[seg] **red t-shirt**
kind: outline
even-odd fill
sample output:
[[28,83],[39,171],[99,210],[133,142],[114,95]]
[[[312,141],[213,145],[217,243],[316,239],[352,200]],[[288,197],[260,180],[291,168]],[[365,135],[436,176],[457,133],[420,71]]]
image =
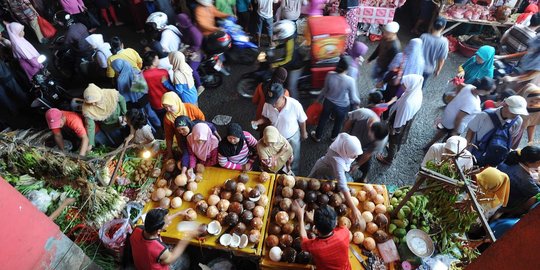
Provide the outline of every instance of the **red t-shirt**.
[[[80,138],[81,138],[88,133],[87,132],[84,125],[82,117],[78,114],[74,112],[66,111],[61,111],[63,115],[65,118],[65,122],[64,127],[66,127],[70,129]],[[60,134],[61,132],[61,128],[57,128],[59,129],[51,129],[54,135],[55,134]]]
[[302,250],[304,250],[311,253],[316,266],[317,270],[351,270],[351,265],[349,261],[349,230],[345,227],[340,226],[334,229],[333,235],[325,239],[317,238],[314,239],[302,238]]
[[130,241],[133,259],[134,260],[135,268],[139,270],[168,270],[170,266],[166,265],[162,265],[159,261],[159,257],[168,249],[166,245],[159,239],[146,239],[143,234],[143,227],[136,227],[130,237]]
[[388,105],[384,104],[378,104],[374,106],[369,108],[377,114],[377,116],[381,117],[384,112],[388,110]]
[[161,104],[162,95],[169,90],[164,86],[162,82],[163,78],[169,79],[169,74],[166,69],[154,68],[150,68],[152,69],[147,69],[143,71],[143,76],[147,83],[148,87],[148,95],[150,104],[152,108],[157,110],[162,109],[162,102]]

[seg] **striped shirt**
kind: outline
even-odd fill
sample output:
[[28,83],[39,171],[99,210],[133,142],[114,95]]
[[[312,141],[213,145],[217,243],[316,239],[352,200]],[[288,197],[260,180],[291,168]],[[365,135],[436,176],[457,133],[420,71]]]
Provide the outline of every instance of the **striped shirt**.
[[257,141],[249,132],[243,131],[245,138],[245,140],[242,148],[238,155],[226,157],[220,154],[218,156],[218,162],[221,167],[229,169],[238,170],[242,170],[242,166],[247,163],[253,163],[255,160],[248,158],[250,157],[249,153],[251,148],[255,148],[257,144]]

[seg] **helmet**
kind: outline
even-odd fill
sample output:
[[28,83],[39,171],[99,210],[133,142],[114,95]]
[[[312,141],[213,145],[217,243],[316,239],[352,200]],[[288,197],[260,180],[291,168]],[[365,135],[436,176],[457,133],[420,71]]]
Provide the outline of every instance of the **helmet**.
[[275,23],[274,22],[273,29],[273,33],[272,40],[283,40],[287,39],[291,37],[295,34],[296,30],[296,26],[295,23],[289,20],[282,20]]
[[69,26],[74,23],[74,18],[68,13],[64,11],[60,11],[56,13],[55,14],[53,18],[54,22],[59,25],[65,27]]
[[152,22],[155,23],[158,30],[162,30],[166,27],[168,22],[168,18],[166,14],[162,12],[155,12],[151,14],[150,14],[146,21],[146,23]]

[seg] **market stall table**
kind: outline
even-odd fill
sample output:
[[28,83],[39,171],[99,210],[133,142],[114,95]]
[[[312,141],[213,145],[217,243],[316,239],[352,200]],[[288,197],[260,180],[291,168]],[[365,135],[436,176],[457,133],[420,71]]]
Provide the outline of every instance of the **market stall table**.
[[[198,184],[197,193],[201,193],[207,199],[210,189],[216,186],[221,186],[228,179],[236,180],[241,172],[238,171],[212,167],[207,167],[204,171],[202,179]],[[219,237],[228,230],[224,227],[219,235],[207,235],[201,238],[191,240],[191,244],[203,247],[219,249],[229,251],[234,251],[237,255],[256,256],[260,256],[264,242],[262,241],[255,245],[249,244],[244,248],[231,248],[223,246],[218,242]],[[171,223],[166,230],[161,233],[164,241],[170,243],[174,243],[183,238],[183,234],[176,229],[182,218],[176,218]],[[252,171],[247,173],[249,179],[245,187],[253,187],[261,182],[257,180],[261,173]],[[186,209],[191,208],[195,209],[195,203],[184,201],[180,207],[176,209],[169,209],[170,215]],[[266,194],[270,197],[273,191],[275,175],[270,174],[270,179],[263,184],[266,188]],[[269,215],[269,205],[266,205],[263,219],[263,226],[261,230],[261,236],[265,234],[268,215]],[[159,202],[150,201],[144,206],[143,214],[154,208],[159,207]],[[202,224],[208,224],[213,220],[206,216],[198,213],[196,221]]]
[[[281,261],[278,262],[270,260],[269,253],[270,248],[265,244],[263,248],[262,257],[260,265],[262,270],[279,269],[313,269],[313,265],[309,264],[289,263]],[[349,259],[352,269],[365,269],[362,265],[362,263],[358,257],[361,256],[363,260],[367,263],[368,257],[363,254],[361,249],[358,245],[351,242],[349,252]],[[375,186],[379,186],[383,188],[384,205],[389,207],[389,196],[385,185],[372,185]],[[359,192],[365,184],[351,182],[347,185],[358,192]],[[268,228],[273,220],[272,218],[267,220],[265,235],[260,241],[264,243],[269,234]],[[278,180],[276,180],[271,202],[272,208],[277,206],[274,206],[274,201],[277,195]],[[309,181],[312,178],[299,177],[295,177],[296,181],[303,180]],[[394,265],[390,264],[388,269],[394,269]],[[326,182],[325,180],[321,180],[321,182]],[[366,236],[370,235],[365,232]],[[269,212],[272,213],[272,209]],[[280,176],[275,177],[279,178]]]
[[448,22],[454,22],[454,24],[446,28],[442,33],[442,35],[443,35],[449,32],[458,26],[464,23],[470,24],[483,25],[489,26],[493,28],[493,29],[500,38],[501,35],[501,31],[500,33],[499,27],[508,28],[514,25],[514,21],[509,19],[509,20],[503,23],[502,23],[495,21],[478,20],[458,19],[453,18],[443,15]]

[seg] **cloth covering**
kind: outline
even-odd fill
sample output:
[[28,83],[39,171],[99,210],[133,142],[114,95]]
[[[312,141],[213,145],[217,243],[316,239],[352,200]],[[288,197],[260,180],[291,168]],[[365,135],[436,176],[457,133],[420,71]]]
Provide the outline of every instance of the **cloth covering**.
[[[187,136],[187,140],[190,148],[199,160],[206,161],[207,157],[212,151],[218,147],[219,141],[217,137],[213,135],[211,130],[206,123],[199,123],[194,125],[191,133]],[[199,142],[203,140],[205,142]]]
[[240,139],[237,144],[231,144],[226,137],[220,141],[218,150],[220,155],[227,157],[238,155],[242,149],[245,142],[245,137],[241,126],[237,123],[231,123],[228,127],[226,136],[233,136]]
[[179,116],[183,115],[187,115],[187,111],[186,110],[185,105],[177,94],[173,92],[168,92],[163,94],[162,99],[162,105],[169,105],[174,106],[177,110],[175,113],[168,111],[167,112],[165,117],[171,122],[174,123],[176,118]]
[[345,171],[349,171],[352,163],[359,154],[360,156],[363,152],[361,144],[359,140],[356,136],[352,136],[346,133],[339,133],[334,142],[330,145],[329,149],[334,151],[339,154],[340,158],[338,157],[334,157],[337,164]]
[[398,53],[394,58],[390,64],[389,69],[396,69],[402,66],[403,70],[403,75],[407,75],[412,74],[422,75],[424,71],[425,62],[422,49],[424,44],[420,38],[415,38],[410,40],[407,46],[405,47],[404,52]]
[[506,206],[508,202],[510,191],[510,181],[509,177],[506,173],[502,172],[497,169],[492,167],[488,167],[481,172],[476,175],[476,179],[479,186],[485,194],[479,196],[479,199],[486,198],[492,198],[496,199],[491,201],[491,205],[494,207],[497,205],[502,204],[502,206]]
[[190,66],[186,62],[185,55],[181,52],[177,51],[169,54],[169,60],[173,68],[173,84],[187,84],[189,89],[190,88],[194,87],[193,71]]
[[30,59],[38,57],[40,54],[30,42],[23,37],[25,36],[20,36],[20,33],[24,30],[24,26],[21,24],[16,22],[12,22],[6,26],[12,46],[12,51],[15,58],[21,59]]
[[399,128],[405,125],[408,121],[412,119],[421,108],[423,96],[422,91],[423,78],[421,75],[412,74],[403,76],[402,81],[403,86],[406,88],[404,93],[392,107],[390,111],[390,115],[395,114],[395,119],[393,125],[395,129]]
[[[462,67],[465,72],[464,78],[466,84],[471,84],[475,79],[485,77],[493,78],[494,68],[494,62],[495,50],[492,46],[484,45],[478,49],[474,56],[470,57],[462,66]],[[476,55],[483,59],[484,62],[481,64],[476,63]]]
[[[91,82],[83,93],[85,102],[82,106],[82,112],[85,117],[93,119],[95,121],[102,121],[108,118],[116,109],[119,98],[119,93],[116,89],[111,89],[101,88]],[[96,103],[95,105],[89,103]]]

